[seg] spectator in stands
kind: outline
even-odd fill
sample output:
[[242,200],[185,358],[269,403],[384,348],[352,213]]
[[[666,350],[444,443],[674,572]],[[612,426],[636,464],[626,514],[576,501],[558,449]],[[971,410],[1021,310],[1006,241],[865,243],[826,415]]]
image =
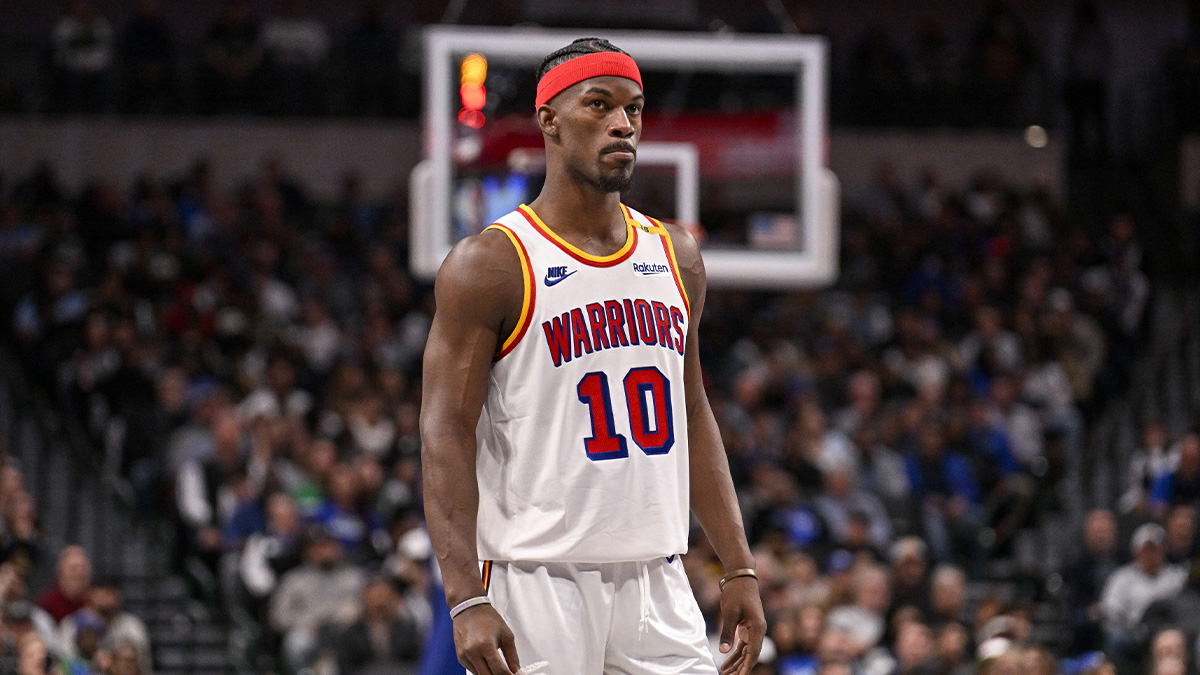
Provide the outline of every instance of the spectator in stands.
[[1150,641],[1150,658],[1152,667],[1165,659],[1177,659],[1182,663],[1185,669],[1189,662],[1187,645],[1184,633],[1180,629],[1169,628],[1155,633]]
[[778,467],[764,465],[755,470],[754,483],[758,507],[755,514],[750,517],[748,528],[755,541],[771,535],[780,538],[788,545],[800,548],[821,545],[829,538],[827,528],[810,501],[805,498],[795,479],[786,471]]
[[109,668],[110,672],[105,675],[151,675],[152,671],[143,666],[147,657],[134,643],[122,643],[117,645],[111,650],[109,658],[111,664]]
[[1170,506],[1194,503],[1200,499],[1200,433],[1193,432],[1186,434],[1178,443],[1179,462],[1174,470],[1159,477],[1152,486],[1150,492],[1150,501],[1152,509],[1155,513],[1164,514]]
[[932,628],[939,629],[948,624],[958,624],[966,619],[967,599],[967,576],[961,568],[947,564],[941,564],[932,571],[930,605],[931,613],[928,617],[928,622]]
[[177,482],[178,509],[186,532],[186,544],[188,554],[196,556],[212,570],[216,569],[218,559],[222,552],[222,529],[229,521],[240,504],[248,480],[243,449],[242,423],[235,412],[227,410],[216,415],[212,423],[212,450],[210,456],[186,462],[180,470]]
[[176,40],[170,27],[162,14],[160,0],[138,0],[136,14],[127,25],[121,39],[121,54],[125,84],[125,95],[123,107],[127,112],[144,113],[167,113],[177,110],[176,57]]
[[1105,362],[1107,351],[1107,341],[1103,332],[1094,319],[1078,311],[1073,297],[1067,289],[1057,288],[1049,292],[1046,298],[1046,310],[1042,320],[1043,329],[1050,339],[1055,353],[1069,376],[1077,402],[1091,399],[1096,376]]
[[831,610],[826,618],[827,625],[836,627],[852,636],[857,653],[863,653],[875,647],[884,635],[886,627],[887,611],[891,602],[890,583],[886,569],[873,565],[860,567],[854,576],[854,604],[838,606]]
[[321,68],[327,56],[329,48],[329,37],[324,25],[317,19],[305,15],[298,0],[285,0],[278,16],[268,19],[263,26],[262,42],[269,60],[272,84],[270,100],[272,112],[279,114],[318,114],[324,109],[320,84]]
[[114,102],[114,85],[112,73],[115,59],[114,32],[108,20],[100,15],[92,0],[72,0],[68,11],[55,26],[52,36],[52,64],[51,109],[56,112],[74,113],[83,112],[93,113],[108,112]]
[[878,376],[871,371],[863,370],[850,375],[846,383],[848,403],[833,416],[833,427],[848,437],[852,437],[868,424],[875,421],[878,416],[881,399],[881,388]]
[[[27,572],[40,561],[42,549],[33,499],[23,488],[20,483],[20,473],[13,467],[7,467],[7,473],[9,480],[5,482],[5,477],[0,474],[0,491],[5,492],[5,499],[0,500],[0,558],[0,563],[9,562]],[[0,473],[5,472],[5,468],[0,467]]]
[[347,557],[355,563],[363,563],[369,560],[379,560],[390,550],[391,543],[381,520],[373,507],[366,503],[361,474],[350,464],[342,464],[334,468],[329,478],[328,495],[325,501],[311,516],[312,520],[323,525],[341,544]]
[[72,545],[64,548],[59,555],[55,584],[38,596],[37,605],[48,613],[57,624],[69,615],[83,608],[89,599],[92,585],[92,564],[87,552],[80,546]]
[[1164,564],[1165,533],[1162,527],[1152,522],[1136,528],[1131,540],[1132,562],[1114,571],[1107,581],[1101,596],[1101,604],[1108,647],[1126,655],[1132,655],[1140,638],[1139,624],[1146,610],[1153,602],[1172,596],[1184,587],[1187,574],[1185,570]]
[[893,543],[889,552],[892,575],[892,604],[889,610],[889,620],[896,615],[898,611],[906,607],[916,608],[923,615],[930,614],[931,581],[929,575],[929,560],[927,546],[920,538],[909,536],[900,539]]
[[933,675],[936,671],[936,654],[934,650],[933,636],[928,626],[918,620],[904,622],[896,630],[896,636],[893,648],[896,664],[893,675]]
[[347,624],[352,619],[359,596],[367,581],[361,568],[347,564],[343,557],[342,546],[326,528],[320,525],[311,525],[304,532],[304,564],[284,575],[270,603],[270,626],[283,636],[283,653],[285,661],[291,672],[297,672],[311,663],[319,649],[331,643],[330,631]]
[[1017,335],[1003,326],[1003,314],[994,306],[984,306],[976,310],[974,318],[975,329],[959,343],[957,357],[960,367],[975,379],[985,381],[997,375],[1015,372],[1022,366],[1022,354],[1020,341]]
[[259,23],[252,17],[248,0],[229,0],[220,16],[208,32],[203,45],[203,57],[197,82],[199,98],[197,108],[201,113],[249,113],[257,111],[264,80],[264,47]]
[[1179,447],[1168,447],[1166,430],[1160,420],[1152,419],[1143,424],[1141,445],[1131,453],[1128,477],[1129,485],[1119,503],[1121,511],[1126,512],[1145,509],[1148,504],[1149,491],[1162,476],[1175,471],[1179,461]]
[[413,667],[420,654],[420,641],[416,623],[402,611],[402,599],[390,580],[377,577],[368,584],[362,593],[362,617],[343,632],[338,641],[337,658],[339,673],[346,675],[356,675],[375,672],[385,668]]
[[1029,467],[1034,460],[1043,456],[1044,450],[1043,425],[1036,412],[1020,400],[1023,382],[1015,375],[1003,375],[994,379],[992,385],[992,398],[994,405],[991,413],[1004,430],[1014,456],[1022,467]]
[[970,638],[963,624],[957,623],[947,623],[935,631],[934,637],[938,663],[939,672],[949,675],[975,675],[974,665],[971,660],[969,651],[971,646]]
[[1171,509],[1165,520],[1164,527],[1166,535],[1165,546],[1166,562],[1171,565],[1187,567],[1197,558],[1196,524],[1196,508],[1190,504],[1181,504]]
[[79,673],[90,674],[94,672],[93,659],[98,655],[100,639],[104,631],[104,622],[87,607],[64,619],[64,625],[70,621],[70,629],[69,642],[67,636],[62,634],[57,642],[56,667],[66,673]]
[[[886,549],[892,537],[891,525],[883,505],[875,495],[855,486],[855,477],[851,467],[844,463],[830,463],[824,468],[823,477],[824,490],[816,500],[816,507],[821,517],[828,527],[835,543],[850,548],[865,546],[880,552]],[[864,524],[866,529],[864,542],[851,531]]]
[[59,626],[59,642],[62,657],[71,661],[81,655],[76,650],[78,635],[85,625],[97,629],[96,642],[93,646],[93,652],[97,649],[110,651],[121,644],[131,644],[136,647],[141,659],[141,671],[149,673],[151,669],[149,632],[141,619],[124,609],[122,596],[118,583],[113,579],[101,579],[92,586],[87,606],[63,620]]
[[974,535],[980,523],[979,505],[980,499],[979,489],[968,460],[960,454],[945,447],[944,431],[936,422],[928,421],[922,424],[916,449],[907,453],[906,467],[914,498],[920,505],[925,533],[938,560],[949,560],[954,552],[969,559],[973,557]]
[[276,492],[268,495],[266,502],[266,525],[263,531],[251,534],[241,549],[238,559],[238,591],[244,590],[246,607],[251,615],[261,621],[267,618],[267,600],[277,587],[279,579],[303,563],[301,545],[302,523],[294,502],[287,493]]
[[50,655],[47,644],[36,632],[30,631],[22,634],[15,641],[15,647],[17,666],[14,675],[48,675],[52,672],[48,666]]
[[[3,614],[10,606],[15,612],[19,608],[22,622],[28,621],[46,643],[53,643],[57,638],[57,626],[52,616],[29,600],[27,577],[27,573],[14,564],[0,564],[0,627],[4,624]],[[0,628],[0,635],[4,631]]]
[[1073,652],[1080,653],[1102,648],[1101,620],[1103,615],[1101,594],[1108,579],[1120,564],[1117,553],[1117,521],[1112,512],[1104,509],[1097,509],[1088,513],[1083,528],[1083,550],[1078,553],[1078,557],[1070,562],[1064,575],[1067,586],[1067,598],[1070,615],[1069,620],[1073,633]]

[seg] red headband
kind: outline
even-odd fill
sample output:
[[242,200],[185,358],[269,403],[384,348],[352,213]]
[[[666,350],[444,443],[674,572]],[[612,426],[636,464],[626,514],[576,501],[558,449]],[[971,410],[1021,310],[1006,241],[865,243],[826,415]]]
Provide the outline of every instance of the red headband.
[[627,78],[637,83],[640,88],[642,84],[639,70],[634,59],[626,54],[615,52],[600,52],[588,54],[571,59],[549,70],[538,82],[535,107],[539,107],[566,89],[584,80],[601,76],[615,76]]

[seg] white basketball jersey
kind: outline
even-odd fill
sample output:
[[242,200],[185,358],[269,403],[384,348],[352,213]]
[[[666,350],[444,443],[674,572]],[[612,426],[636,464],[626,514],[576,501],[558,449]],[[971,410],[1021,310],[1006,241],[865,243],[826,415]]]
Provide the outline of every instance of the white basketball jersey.
[[491,225],[511,238],[524,268],[525,301],[522,316],[493,365],[477,433],[477,472],[480,494],[477,533],[478,553],[482,560],[561,562],[611,562],[644,560],[686,552],[689,521],[689,478],[684,373],[684,356],[690,309],[667,230],[659,223],[625,207],[628,240],[618,253],[603,257],[588,255],[554,234],[528,207],[523,206]]

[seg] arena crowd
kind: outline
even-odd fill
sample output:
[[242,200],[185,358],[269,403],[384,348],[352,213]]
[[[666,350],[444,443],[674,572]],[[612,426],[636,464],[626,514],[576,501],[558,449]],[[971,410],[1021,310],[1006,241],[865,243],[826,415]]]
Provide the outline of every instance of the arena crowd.
[[[762,673],[894,675],[989,672],[1182,674],[1192,671],[1200,611],[1200,567],[1196,567],[1196,500],[1200,493],[1200,435],[1170,435],[1162,423],[1146,418],[1121,501],[1084,513],[1081,486],[1087,475],[1089,431],[1106,403],[1129,383],[1150,291],[1132,219],[1118,215],[1098,242],[1070,228],[1056,199],[1044,191],[1022,192],[983,174],[961,193],[945,188],[931,169],[917,185],[901,185],[885,163],[869,193],[845,206],[842,273],[832,289],[795,293],[711,292],[701,332],[702,360],[757,560],[770,629]],[[46,383],[55,403],[102,441],[113,418],[125,423],[120,465],[145,518],[168,518],[177,526],[178,570],[212,578],[224,617],[264,628],[264,648],[287,673],[317,667],[350,675],[380,661],[415,666],[423,653],[439,648],[437,577],[422,524],[419,414],[422,349],[432,310],[431,290],[406,272],[407,225],[403,201],[370,202],[349,174],[337,201],[320,204],[276,162],[267,161],[233,193],[215,189],[203,161],[173,182],[94,183],[76,195],[63,190],[50,167],[0,184],[0,299],[7,334],[33,382]],[[150,673],[150,645],[142,622],[122,609],[118,580],[93,579],[87,550],[45,551],[18,465],[0,462],[0,595],[4,607],[0,665],[25,674],[50,661],[65,672]],[[698,530],[685,563],[705,615],[715,619],[721,568]],[[27,589],[25,578],[37,566],[57,569],[52,587]]]

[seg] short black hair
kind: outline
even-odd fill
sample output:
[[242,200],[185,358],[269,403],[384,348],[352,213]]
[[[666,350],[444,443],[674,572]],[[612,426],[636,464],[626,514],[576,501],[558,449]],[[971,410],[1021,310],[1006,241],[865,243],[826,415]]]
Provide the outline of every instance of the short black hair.
[[593,37],[578,38],[567,46],[551,53],[543,59],[536,73],[536,77],[539,81],[551,69],[576,57],[594,53],[612,52],[628,54],[605,39]]

